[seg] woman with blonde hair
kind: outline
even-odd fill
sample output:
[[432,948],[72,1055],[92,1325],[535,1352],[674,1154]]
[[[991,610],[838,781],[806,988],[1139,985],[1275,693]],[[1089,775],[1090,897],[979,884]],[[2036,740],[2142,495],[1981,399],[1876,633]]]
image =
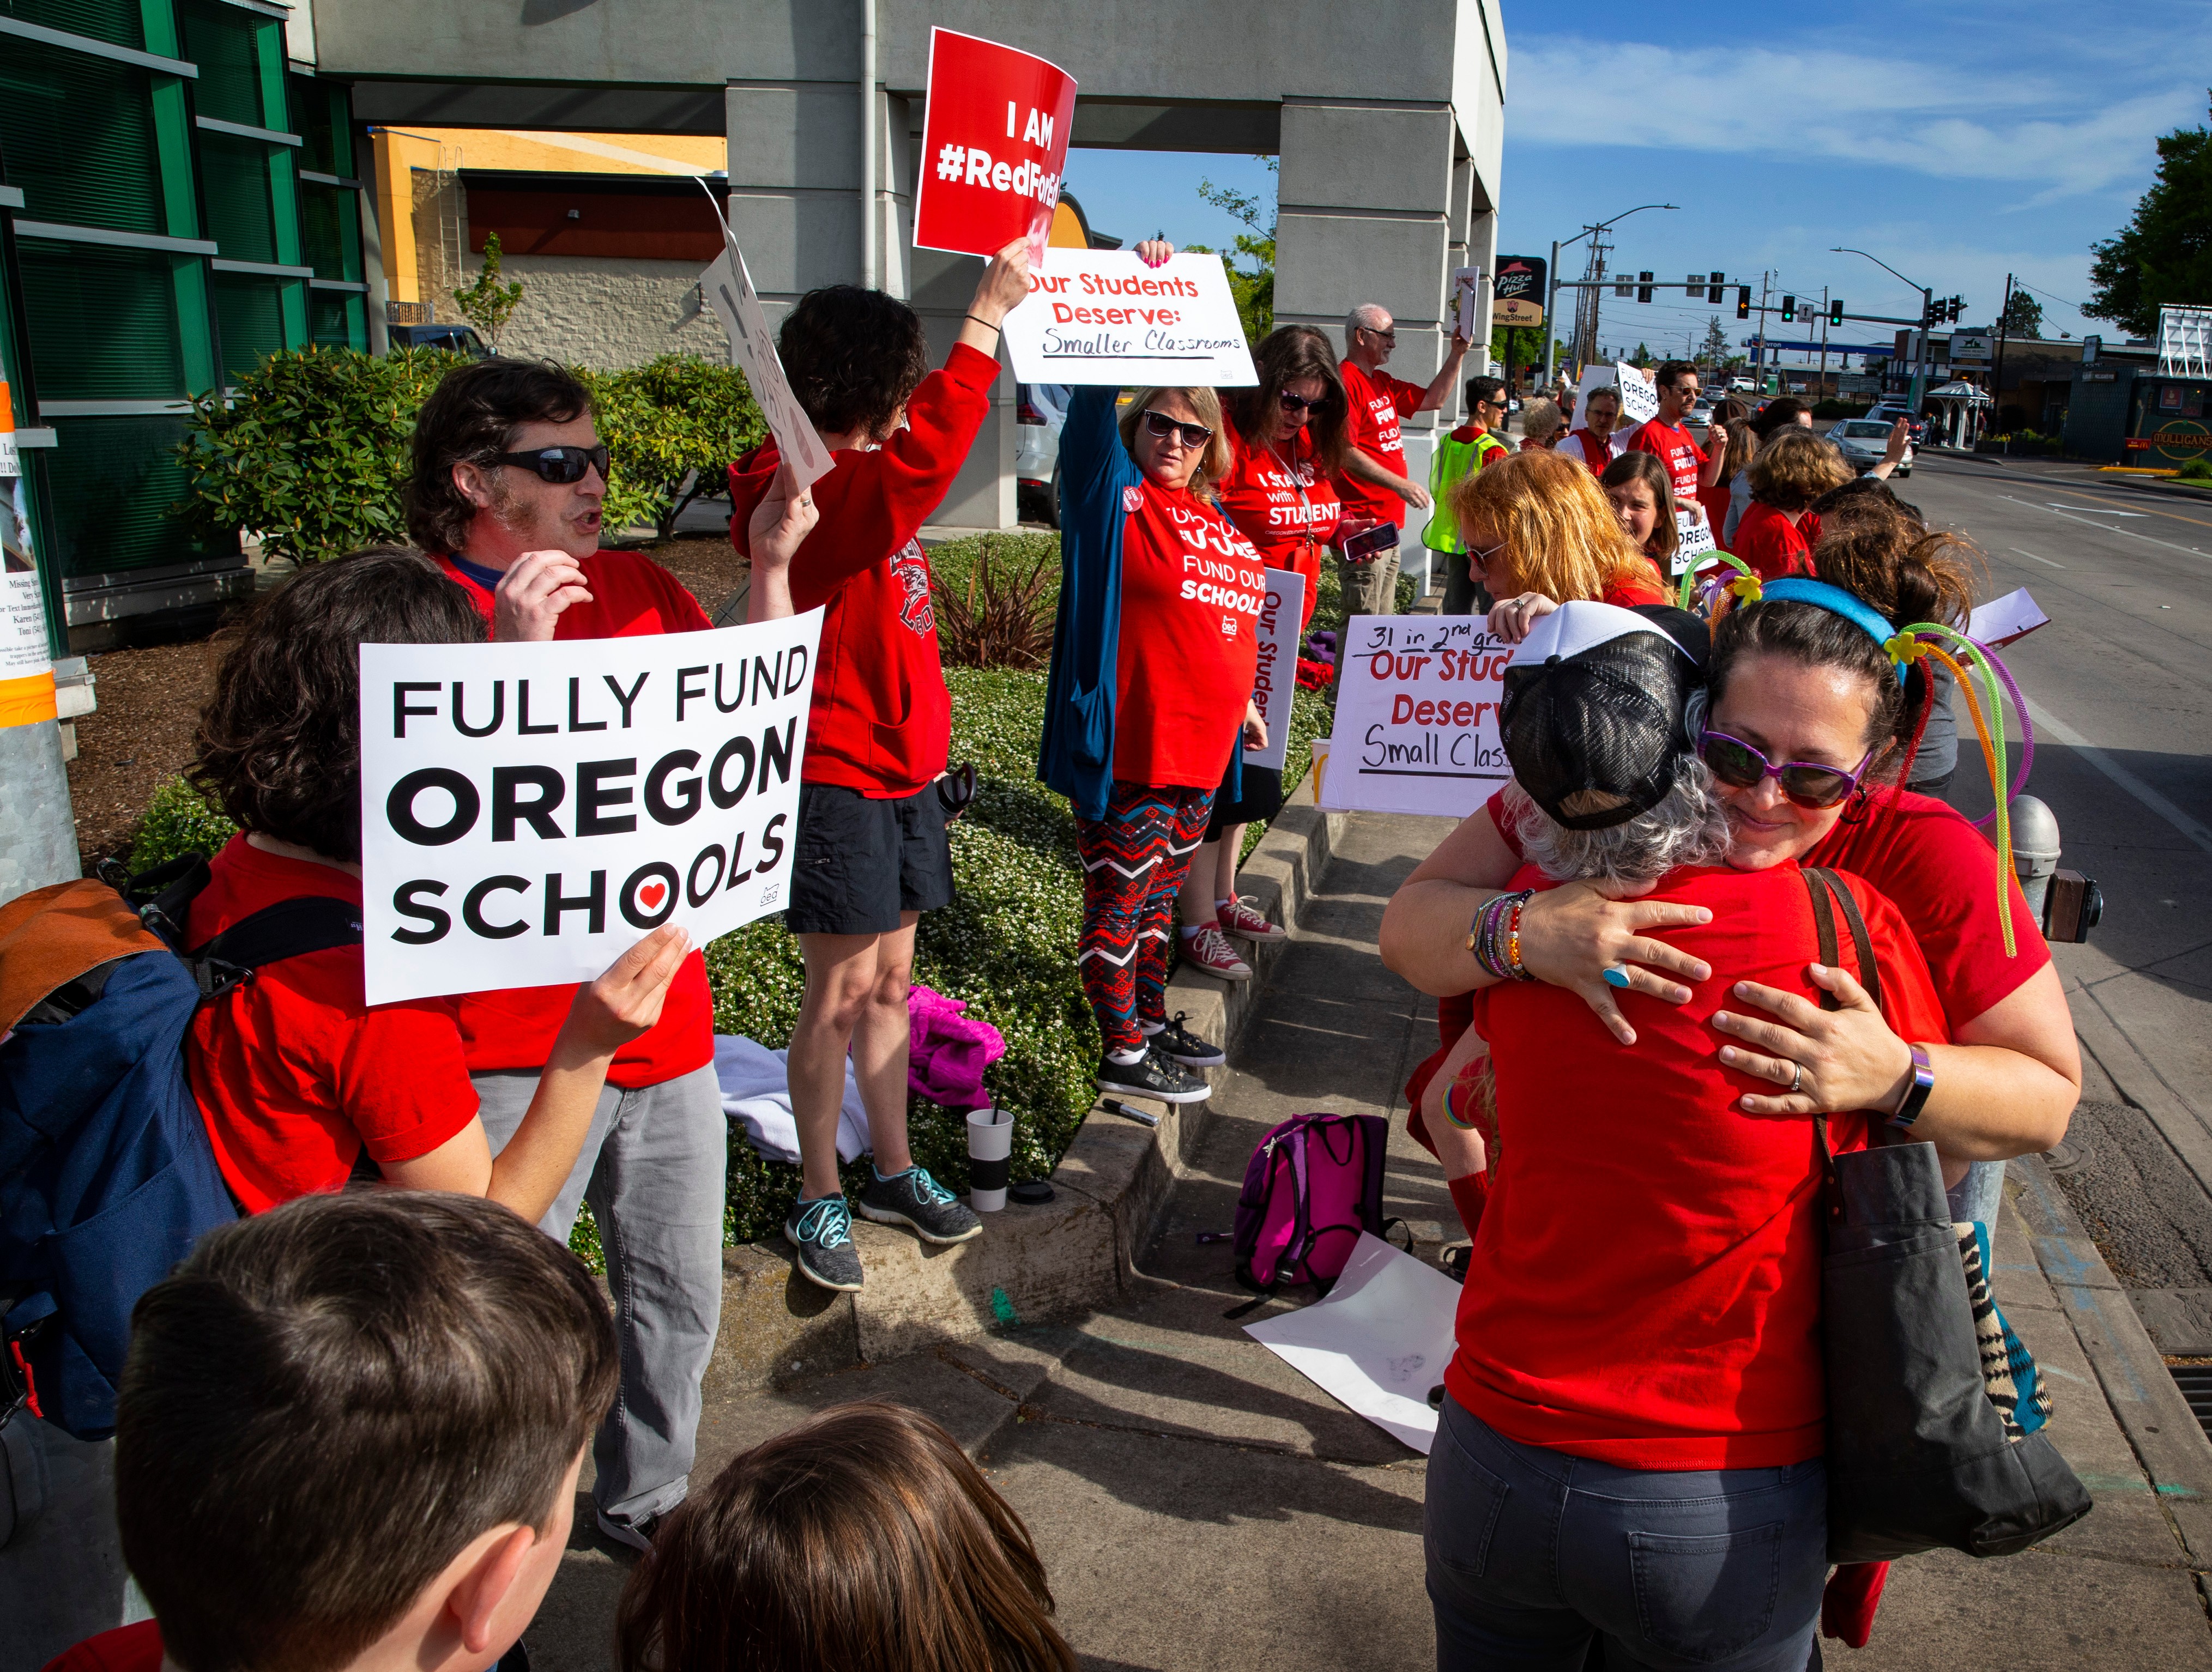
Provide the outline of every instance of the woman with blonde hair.
[[1668,471],[1655,454],[1631,451],[1612,461],[1600,477],[1601,485],[1623,530],[1663,577],[1671,573],[1680,546],[1677,501]]
[[1747,469],[1752,503],[1738,524],[1732,552],[1765,580],[1814,574],[1811,548],[1820,536],[1819,518],[1808,514],[1815,500],[1853,480],[1854,472],[1834,444],[1803,427],[1790,425],[1778,431],[1762,445]]
[[1452,490],[1451,505],[1466,542],[1471,575],[1500,600],[1490,612],[1489,631],[1509,642],[1519,642],[1534,620],[1569,600],[1593,600],[1623,605],[1665,602],[1664,586],[1659,572],[1628,537],[1596,482],[1583,466],[1551,450],[1517,453],[1458,483]]
[[[1224,1054],[1169,1019],[1164,1009],[1173,912],[1192,857],[1205,838],[1218,791],[1240,797],[1238,738],[1262,748],[1267,730],[1253,701],[1267,572],[1260,554],[1213,504],[1211,489],[1235,463],[1219,401],[1210,387],[1139,390],[1116,424],[1115,389],[1090,385],[1072,397],[1060,440],[1063,562],[1038,777],[1073,803],[1078,854],[1085,869],[1079,971],[1101,1032],[1100,1088],[1174,1104],[1204,1100],[1209,1086],[1193,1069],[1221,1064]],[[1148,239],[1134,253],[1150,266],[1165,263],[1173,246]]]

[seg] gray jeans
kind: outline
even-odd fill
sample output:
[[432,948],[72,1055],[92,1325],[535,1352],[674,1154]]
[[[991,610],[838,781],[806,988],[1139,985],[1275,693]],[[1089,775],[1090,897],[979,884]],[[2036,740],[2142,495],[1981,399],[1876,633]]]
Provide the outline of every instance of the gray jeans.
[[1399,550],[1395,548],[1366,563],[1352,563],[1340,557],[1337,560],[1346,616],[1360,615],[1383,615],[1396,614],[1396,584],[1401,567]]
[[1682,1471],[1635,1471],[1518,1443],[1500,1435],[1448,1396],[1428,1463],[1425,1533],[1427,1588],[1435,1616],[1438,1672],[1505,1669],[1521,1672],[1581,1672],[1595,1638],[1603,1639],[1606,1672],[1696,1667],[1712,1672],[1804,1672],[1820,1664],[1814,1645],[1827,1571],[1825,1463],[1819,1458],[1784,1467]]
[[[575,1167],[539,1226],[565,1244],[581,1203],[588,1201],[599,1229],[617,1317],[621,1389],[594,1441],[594,1503],[610,1519],[633,1524],[674,1508],[686,1495],[702,1407],[702,1382],[715,1343],[721,1305],[723,1222],[727,1164],[727,1124],[712,1064],[672,1080],[632,1090],[605,1087]],[[526,1070],[473,1075],[483,1122],[495,1155],[514,1136],[535,1093],[538,1075]]]

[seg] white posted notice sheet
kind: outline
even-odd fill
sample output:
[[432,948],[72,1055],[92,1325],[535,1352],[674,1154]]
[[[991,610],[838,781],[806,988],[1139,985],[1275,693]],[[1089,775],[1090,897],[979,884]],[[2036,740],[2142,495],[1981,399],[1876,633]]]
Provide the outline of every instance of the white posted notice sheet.
[[1345,1269],[1327,1297],[1310,1305],[1245,1325],[1247,1332],[1354,1412],[1425,1455],[1430,1451],[1439,1414],[1428,1404],[1428,1390],[1442,1383],[1455,1346],[1455,1318],[1462,1289],[1441,1271],[1364,1231]]
[[1002,335],[1015,375],[1021,381],[1075,385],[1251,386],[1258,382],[1242,323],[1218,255],[1177,253],[1159,268],[1149,267],[1128,251],[1053,248],[1033,278],[1033,291],[1003,321]]
[[785,906],[821,609],[800,616],[697,633],[554,642],[449,645],[362,645],[360,653],[365,964],[368,1003],[593,979],[647,932],[674,920],[699,944]]

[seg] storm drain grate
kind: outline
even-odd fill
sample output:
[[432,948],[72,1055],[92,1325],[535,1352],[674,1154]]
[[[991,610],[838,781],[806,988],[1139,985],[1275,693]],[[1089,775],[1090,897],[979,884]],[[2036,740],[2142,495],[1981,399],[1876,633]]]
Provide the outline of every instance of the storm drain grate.
[[2209,1438],[2212,1438],[2212,1365],[2169,1366],[2169,1372],[2186,1399],[2191,1409]]

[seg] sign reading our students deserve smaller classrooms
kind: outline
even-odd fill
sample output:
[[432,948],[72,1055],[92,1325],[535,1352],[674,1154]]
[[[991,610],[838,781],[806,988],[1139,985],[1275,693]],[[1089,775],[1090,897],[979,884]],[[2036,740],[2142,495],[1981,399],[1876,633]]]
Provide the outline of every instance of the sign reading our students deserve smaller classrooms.
[[1258,382],[1242,323],[1218,255],[1178,253],[1158,268],[1147,265],[1128,251],[1053,250],[1047,270],[1033,274],[1034,289],[1005,319],[1001,331],[1017,379],[1079,385],[1250,386]]
[[1062,180],[1078,85],[1064,70],[1043,58],[973,36],[936,27],[931,33],[921,156],[915,198],[913,240],[916,247],[990,256],[1017,238],[1029,238],[1032,266],[1041,265]]
[[361,646],[363,899],[368,1003],[591,980],[646,933],[672,919],[700,944],[787,904],[801,762],[822,610],[800,616],[692,633],[540,643]]
[[1355,616],[1346,624],[1340,657],[1334,725],[1322,785],[1321,805],[1331,809],[1387,811],[1462,817],[1471,812],[1511,777],[1498,722],[1503,675],[1512,646],[1485,632],[1482,617]]

